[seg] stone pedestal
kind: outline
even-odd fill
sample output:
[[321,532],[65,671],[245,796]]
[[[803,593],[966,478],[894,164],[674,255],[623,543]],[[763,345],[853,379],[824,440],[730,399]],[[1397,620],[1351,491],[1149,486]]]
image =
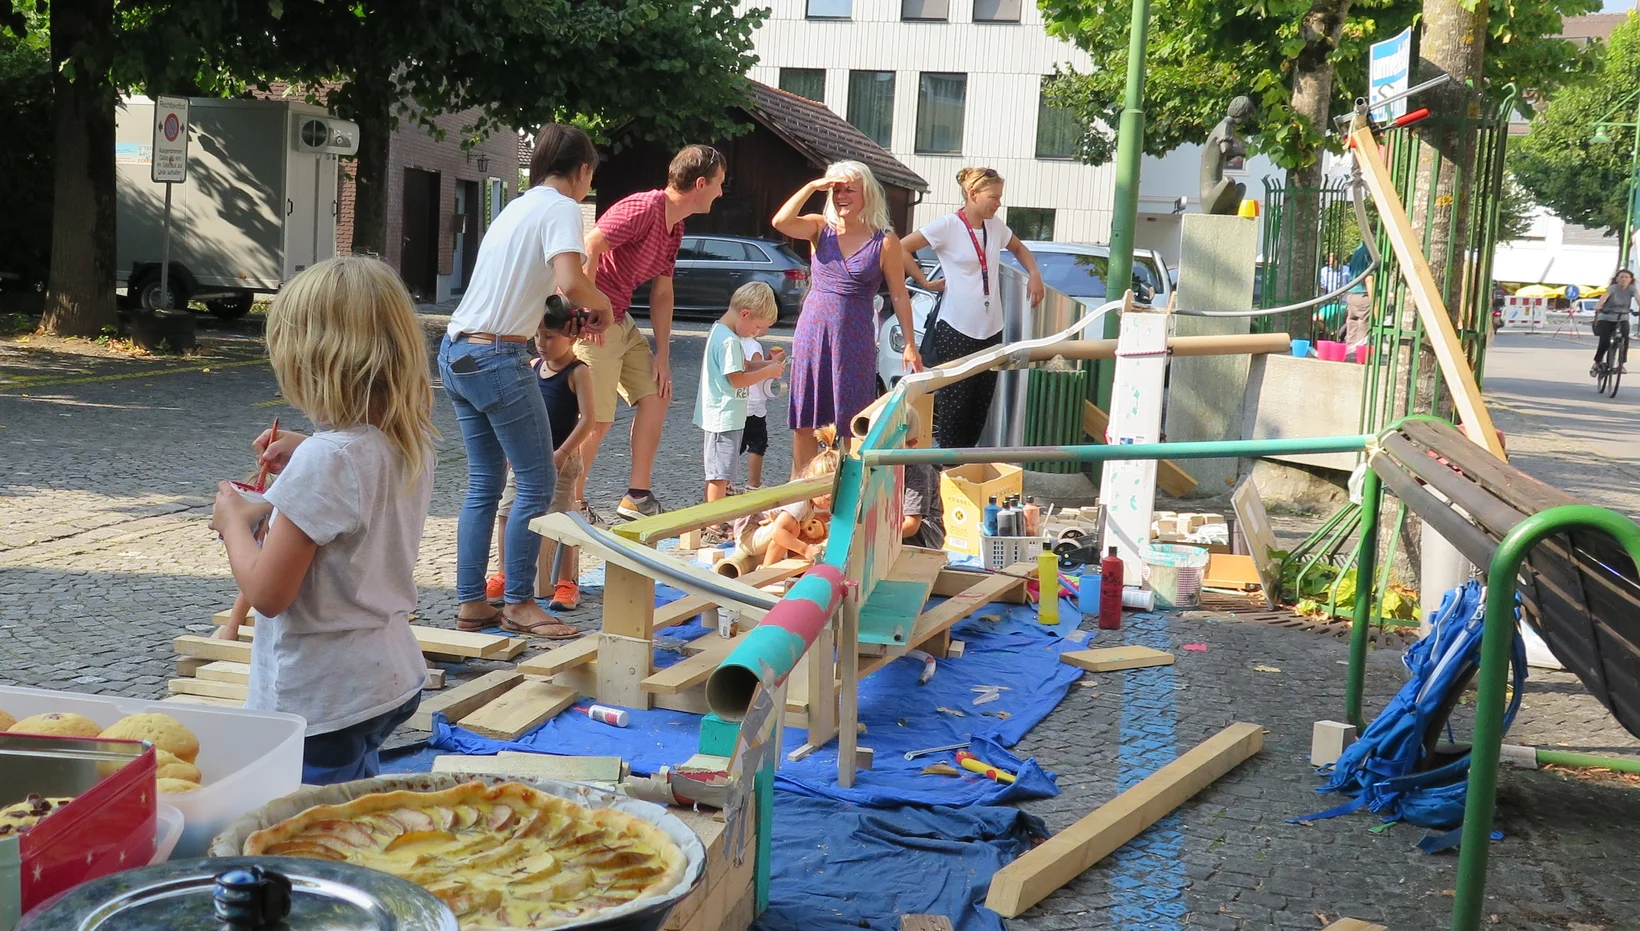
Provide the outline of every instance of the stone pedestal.
[[[1175,306],[1177,310],[1238,310],[1251,308],[1258,239],[1257,221],[1238,217],[1189,214],[1182,216],[1180,274]],[[1243,439],[1244,409],[1250,358],[1247,354],[1175,358],[1170,363],[1164,431],[1169,442]],[[1191,460],[1181,464],[1199,483],[1193,496],[1211,497],[1223,494],[1235,486],[1241,469],[1237,459]],[[1250,330],[1251,318],[1211,318],[1180,316],[1174,322],[1174,336],[1247,334]]]

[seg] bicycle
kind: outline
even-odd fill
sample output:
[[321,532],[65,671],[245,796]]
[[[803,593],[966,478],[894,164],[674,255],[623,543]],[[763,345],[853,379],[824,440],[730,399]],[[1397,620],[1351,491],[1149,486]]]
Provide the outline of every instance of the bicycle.
[[1623,366],[1620,360],[1626,358],[1629,341],[1629,323],[1625,319],[1612,335],[1605,355],[1595,364],[1593,373],[1596,379],[1597,393],[1615,398],[1623,372]]

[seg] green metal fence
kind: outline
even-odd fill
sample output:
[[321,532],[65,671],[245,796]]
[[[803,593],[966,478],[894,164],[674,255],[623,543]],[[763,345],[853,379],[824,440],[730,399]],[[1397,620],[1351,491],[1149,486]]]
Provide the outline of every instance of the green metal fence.
[[[1321,271],[1330,253],[1345,264],[1361,239],[1353,214],[1347,178],[1331,179],[1319,188],[1288,188],[1283,178],[1264,179],[1263,260],[1258,271],[1258,307],[1273,307],[1305,300],[1323,293],[1319,287]],[[1336,338],[1343,325],[1343,302],[1334,302],[1315,309],[1255,319],[1255,332],[1286,332],[1295,339],[1315,340]]]

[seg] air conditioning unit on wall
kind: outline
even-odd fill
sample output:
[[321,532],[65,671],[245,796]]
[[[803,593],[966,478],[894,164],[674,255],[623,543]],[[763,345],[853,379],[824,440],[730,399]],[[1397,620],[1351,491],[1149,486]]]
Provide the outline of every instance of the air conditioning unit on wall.
[[295,144],[296,151],[340,155],[353,155],[358,151],[359,127],[353,122],[332,117],[300,114],[294,116],[296,125]]

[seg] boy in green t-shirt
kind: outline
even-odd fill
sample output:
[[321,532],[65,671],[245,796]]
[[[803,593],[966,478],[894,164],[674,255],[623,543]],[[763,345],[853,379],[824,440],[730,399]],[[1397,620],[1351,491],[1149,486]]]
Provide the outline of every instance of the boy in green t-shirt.
[[722,499],[737,470],[738,457],[746,421],[749,388],[757,383],[778,377],[784,372],[784,351],[772,348],[769,361],[746,363],[741,338],[762,336],[778,318],[778,308],[772,288],[761,282],[752,282],[734,291],[727,312],[714,324],[707,338],[693,422],[704,431],[704,461],[706,485],[705,500],[710,502]]

